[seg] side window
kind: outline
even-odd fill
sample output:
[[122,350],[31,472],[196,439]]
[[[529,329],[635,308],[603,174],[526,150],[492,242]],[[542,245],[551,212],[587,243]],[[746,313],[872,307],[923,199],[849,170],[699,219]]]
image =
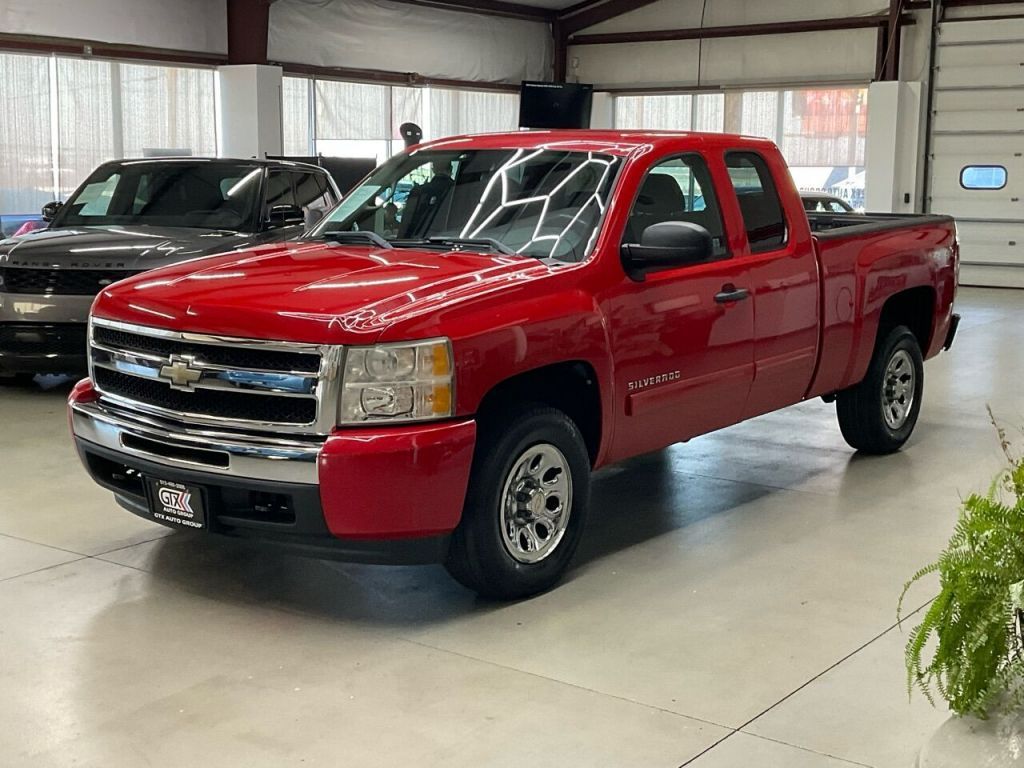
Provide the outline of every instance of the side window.
[[271,170],[268,175],[266,205],[268,211],[276,206],[289,205],[297,205],[291,182],[291,174],[285,171]]
[[326,188],[326,183],[317,173],[293,173],[293,177],[296,203],[303,209],[307,227],[318,222],[334,203],[333,195],[329,194]]
[[624,237],[624,242],[639,243],[645,229],[653,224],[668,221],[685,221],[700,225],[711,233],[715,247],[714,256],[719,259],[727,255],[722,219],[707,164],[700,155],[688,154],[663,161],[651,169],[642,184],[630,214]]
[[731,152],[726,155],[727,167],[739,204],[751,251],[756,253],[778,249],[786,243],[787,227],[781,203],[771,174],[763,158],[758,154],[750,152]]
[[829,204],[831,212],[839,214],[846,213],[848,212],[846,208],[840,203],[836,201],[834,201]]

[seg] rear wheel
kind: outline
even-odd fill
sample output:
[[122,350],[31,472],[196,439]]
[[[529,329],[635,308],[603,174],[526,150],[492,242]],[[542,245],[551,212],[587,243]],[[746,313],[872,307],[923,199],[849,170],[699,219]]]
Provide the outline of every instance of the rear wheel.
[[483,596],[500,599],[517,599],[539,593],[553,586],[567,569],[582,533],[589,496],[589,457],[579,429],[563,412],[540,405],[519,408],[501,424],[483,420],[462,520],[453,535],[446,566],[453,578]]
[[860,451],[872,454],[884,454],[896,451],[909,439],[917,422],[922,400],[924,379],[923,358],[917,339],[906,326],[896,326],[880,337],[864,380],[856,386],[839,393],[837,397],[837,413],[841,431],[848,444]]

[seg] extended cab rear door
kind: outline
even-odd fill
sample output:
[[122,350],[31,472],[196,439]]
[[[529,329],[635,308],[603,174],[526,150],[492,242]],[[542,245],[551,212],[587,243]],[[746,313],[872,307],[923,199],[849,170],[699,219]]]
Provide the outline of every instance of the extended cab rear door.
[[746,300],[742,288],[748,282],[746,266],[736,258],[724,224],[717,190],[730,188],[721,163],[713,172],[702,153],[690,152],[655,160],[640,182],[622,237],[623,242],[639,242],[647,226],[666,221],[688,221],[706,227],[715,239],[715,253],[711,261],[654,271],[639,279],[621,272],[621,277],[604,301],[615,363],[616,422],[611,458],[638,455],[739,421],[752,380],[754,318],[752,301]]
[[723,204],[735,204],[745,240],[735,258],[744,266],[746,284],[751,294],[754,316],[754,376],[742,418],[747,418],[772,411],[800,401],[808,389],[816,366],[819,331],[819,283],[818,264],[802,204],[777,150],[762,152],[749,147],[724,152],[724,160],[734,193]]

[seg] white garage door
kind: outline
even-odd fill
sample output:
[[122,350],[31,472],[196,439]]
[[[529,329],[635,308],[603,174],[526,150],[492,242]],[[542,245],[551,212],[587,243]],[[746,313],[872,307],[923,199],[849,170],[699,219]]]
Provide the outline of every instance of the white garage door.
[[961,244],[961,284],[1024,288],[1024,18],[993,20],[947,21],[939,25],[933,107],[929,211],[952,214],[957,218]]

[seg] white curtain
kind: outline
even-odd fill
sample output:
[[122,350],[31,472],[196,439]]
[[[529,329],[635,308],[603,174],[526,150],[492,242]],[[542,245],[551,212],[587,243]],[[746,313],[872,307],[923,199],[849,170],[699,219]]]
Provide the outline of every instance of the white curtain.
[[93,169],[101,163],[116,157],[119,151],[115,146],[114,119],[112,112],[112,72],[120,65],[111,62],[80,59],[59,58],[57,62],[57,94],[59,139],[58,144],[59,196],[64,197],[70,194]]
[[191,155],[211,156],[216,154],[216,133],[214,91],[214,71],[207,69],[127,64],[120,64],[120,73],[124,156],[141,157],[147,149],[186,149]]
[[316,139],[364,139],[383,140],[390,139],[392,133],[389,118],[390,88],[386,86],[371,84],[318,80],[315,87],[316,97]]
[[132,64],[89,59],[0,53],[0,215],[36,213],[43,203],[71,193],[98,164],[113,159],[142,156],[146,149],[179,149],[195,155],[216,155],[214,76],[213,69]]
[[430,89],[429,98],[430,108],[429,119],[425,127],[425,138],[432,139],[461,134],[509,131],[517,130],[519,94],[468,90],[442,89]]
[[46,57],[9,54],[0,54],[0,134],[0,214],[16,214],[37,213],[41,205],[53,199],[53,159],[51,145],[51,116],[49,93],[49,61]]
[[308,156],[311,150],[310,99],[310,79],[285,76],[282,80],[282,108],[283,154],[287,156]]

